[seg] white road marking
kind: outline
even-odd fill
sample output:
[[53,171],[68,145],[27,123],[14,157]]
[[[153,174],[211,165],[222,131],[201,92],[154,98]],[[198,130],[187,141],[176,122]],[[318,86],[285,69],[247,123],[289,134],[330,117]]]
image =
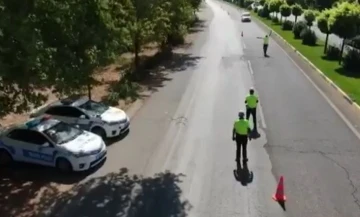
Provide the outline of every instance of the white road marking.
[[251,64],[250,60],[248,60],[247,63],[248,63],[248,67],[250,71],[251,74],[253,75],[254,74]]
[[241,40],[243,49],[246,49],[246,45],[243,39],[243,37]]
[[265,128],[266,130],[267,127],[265,121],[263,110],[260,102],[258,105],[258,108],[261,120],[261,123],[264,129]]
[[315,83],[304,71],[291,57],[275,40],[272,40],[285,54],[290,60],[302,73],[310,82],[315,88],[324,98],[328,103],[340,117],[355,135],[360,141],[360,134],[347,118],[345,116],[332,102],[329,98]]

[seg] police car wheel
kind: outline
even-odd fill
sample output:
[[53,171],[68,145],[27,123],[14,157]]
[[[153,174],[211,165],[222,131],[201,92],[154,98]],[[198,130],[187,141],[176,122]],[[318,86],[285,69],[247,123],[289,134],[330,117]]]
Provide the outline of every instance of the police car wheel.
[[62,172],[70,172],[72,171],[72,167],[71,163],[67,160],[63,158],[61,158],[57,160],[56,167]]
[[6,151],[4,150],[0,150],[0,166],[3,166],[11,164],[11,163],[13,160],[12,156]]
[[96,127],[92,129],[91,132],[93,132],[93,133],[98,135],[103,138],[107,137],[106,136],[106,133],[105,132],[102,128],[98,127]]

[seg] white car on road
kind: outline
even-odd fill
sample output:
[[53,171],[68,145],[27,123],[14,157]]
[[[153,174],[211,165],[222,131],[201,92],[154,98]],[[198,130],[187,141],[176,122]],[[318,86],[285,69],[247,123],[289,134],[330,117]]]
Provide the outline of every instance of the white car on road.
[[85,171],[101,163],[106,157],[107,152],[105,143],[100,136],[83,130],[58,120],[54,119],[49,116],[42,116],[40,117],[31,119],[23,124],[8,128],[3,131],[0,136],[0,165],[7,165],[13,161],[17,161],[42,165],[46,166],[55,167],[65,172],[78,171]]
[[35,117],[39,115],[47,114],[52,116],[67,123],[80,126],[83,129],[94,133],[104,138],[109,138],[118,136],[128,131],[130,123],[129,117],[127,115],[123,110],[113,107],[108,106],[102,103],[91,100],[89,98],[81,96],[74,96],[45,105],[36,109],[31,113],[31,117]]
[[244,22],[251,22],[251,16],[249,12],[244,12],[241,16],[241,21]]

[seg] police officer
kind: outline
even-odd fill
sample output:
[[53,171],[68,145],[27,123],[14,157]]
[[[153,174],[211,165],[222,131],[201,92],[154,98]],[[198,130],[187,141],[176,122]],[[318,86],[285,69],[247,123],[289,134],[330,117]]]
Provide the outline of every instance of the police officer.
[[263,47],[264,57],[265,57],[269,56],[267,55],[267,51],[269,43],[269,37],[270,36],[266,35],[265,36],[263,39]]
[[251,115],[253,119],[253,129],[256,134],[257,132],[257,124],[256,111],[257,105],[259,101],[257,96],[254,93],[254,89],[252,88],[250,88],[249,93],[245,100],[246,108],[246,119],[249,120],[250,116]]
[[248,120],[247,121],[244,117],[244,112],[239,112],[238,116],[239,118],[234,122],[233,131],[233,141],[236,141],[236,162],[240,162],[240,149],[242,149],[242,153],[243,161],[246,162],[248,161],[247,156],[247,147],[248,137],[251,141],[251,138],[249,138],[249,134],[251,131]]

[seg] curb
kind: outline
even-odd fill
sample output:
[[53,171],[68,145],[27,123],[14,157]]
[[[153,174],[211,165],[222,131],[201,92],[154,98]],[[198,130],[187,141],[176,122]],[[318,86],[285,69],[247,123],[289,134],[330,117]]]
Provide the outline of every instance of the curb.
[[353,106],[360,111],[360,106],[354,101],[339,87],[329,78],[319,69],[307,58],[298,51],[289,43],[281,36],[275,31],[260,20],[259,18],[255,17],[258,22],[259,22],[265,27],[270,30],[272,30],[273,35],[274,34],[280,39],[288,46],[295,51],[296,55],[297,54],[307,62],[315,71],[319,73],[321,77],[343,96],[348,103]]
[[133,102],[131,106],[125,110],[125,112],[128,116],[130,120],[130,122],[133,118],[143,105],[144,104],[144,100],[140,99],[138,99],[134,102]]

